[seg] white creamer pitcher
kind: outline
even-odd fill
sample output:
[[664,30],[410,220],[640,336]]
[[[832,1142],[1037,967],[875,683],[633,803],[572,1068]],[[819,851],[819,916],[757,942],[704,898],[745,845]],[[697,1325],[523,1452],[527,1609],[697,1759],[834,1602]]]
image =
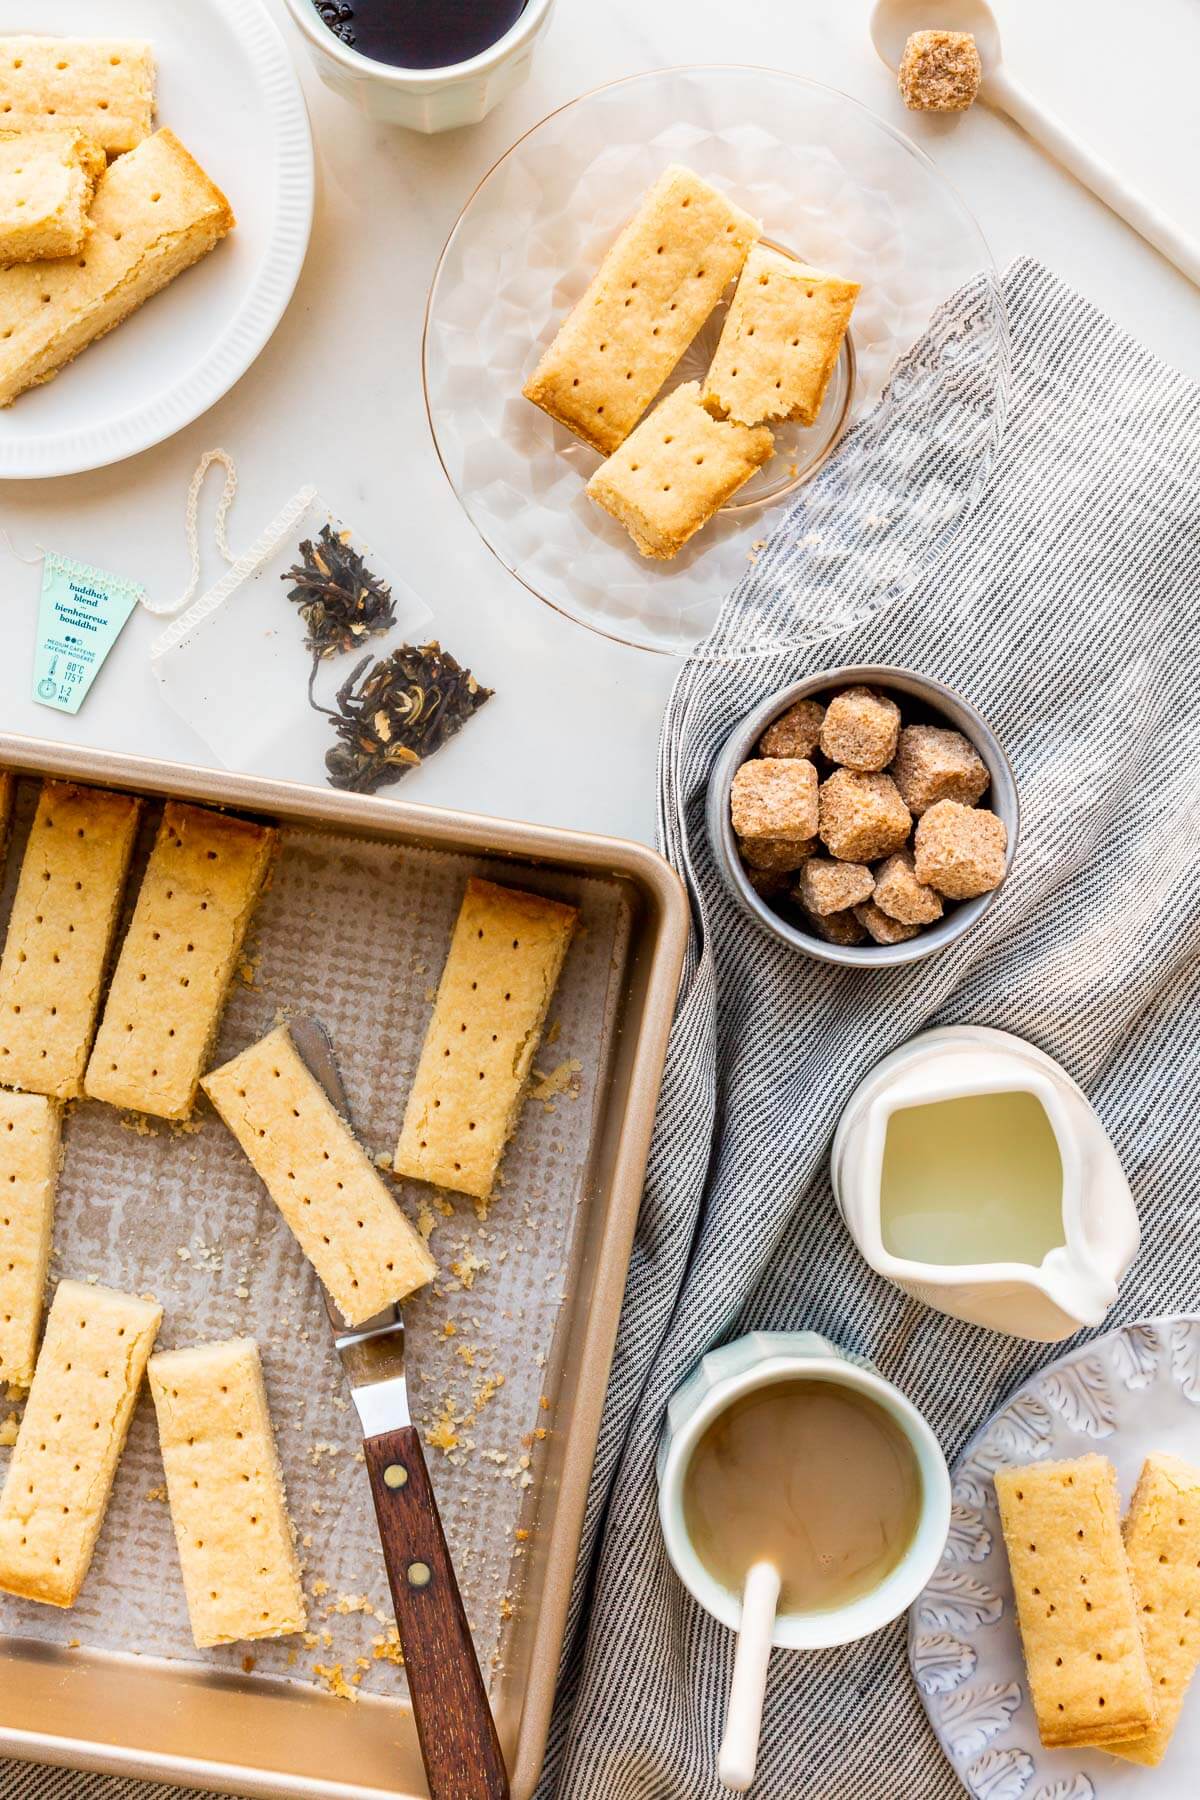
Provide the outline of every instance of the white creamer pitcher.
[[[1081,1089],[1051,1057],[1013,1035],[986,1028],[966,1025],[939,1028],[918,1036],[886,1058],[856,1089],[839,1123],[832,1148],[832,1181],[836,1201],[856,1244],[871,1267],[917,1299],[942,1312],[1011,1335],[1052,1343],[1103,1320],[1138,1249],[1139,1229],[1135,1205],[1117,1154],[1100,1120]],[[885,1248],[881,1210],[881,1179],[889,1119],[899,1110],[964,1097],[998,1093],[1028,1093],[1039,1102],[1054,1133],[1061,1159],[1063,1244],[1046,1253],[1041,1262],[931,1263],[906,1260]]]

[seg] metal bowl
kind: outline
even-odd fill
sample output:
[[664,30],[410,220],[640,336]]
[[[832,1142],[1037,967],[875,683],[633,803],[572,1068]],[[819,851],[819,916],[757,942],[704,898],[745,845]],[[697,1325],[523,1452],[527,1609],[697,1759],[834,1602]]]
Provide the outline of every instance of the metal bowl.
[[750,885],[731,826],[730,789],[737,770],[754,755],[759,740],[770,724],[801,698],[822,698],[848,686],[867,685],[890,693],[902,704],[907,699],[906,722],[932,722],[957,729],[970,740],[989,770],[991,782],[987,803],[1005,823],[1007,834],[1005,880],[1012,866],[1019,832],[1019,801],[1013,772],[998,738],[980,714],[957,692],[930,677],[886,665],[862,665],[818,672],[768,698],[734,730],[717,762],[708,790],[707,825],[714,856],[728,888],[743,909],[764,931],[813,959],[850,967],[888,968],[906,965],[935,954],[971,930],[1001,889],[949,906],[942,919],[901,944],[852,947],[830,944],[779,915]]

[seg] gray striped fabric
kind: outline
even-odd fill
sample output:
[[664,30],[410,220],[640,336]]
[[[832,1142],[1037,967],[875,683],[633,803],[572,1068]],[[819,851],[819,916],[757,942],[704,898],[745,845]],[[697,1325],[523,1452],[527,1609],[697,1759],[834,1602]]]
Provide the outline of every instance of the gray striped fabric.
[[[685,666],[668,707],[661,753],[662,846],[689,881],[695,920],[591,1497],[563,1683],[540,1800],[717,1800],[715,1756],[731,1662],[731,1640],[686,1599],[661,1553],[652,1462],[667,1398],[707,1347],[747,1326],[811,1326],[871,1357],[923,1408],[951,1453],[1004,1394],[1051,1353],[944,1320],[877,1281],[859,1260],[834,1211],[825,1168],[832,1125],[857,1077],[897,1043],[935,1020],[974,1020],[1016,1031],[1056,1055],[1092,1093],[1127,1163],[1142,1213],[1146,1242],[1112,1319],[1200,1305],[1190,1234],[1200,1192],[1200,1127],[1195,1112],[1200,887],[1192,871],[1200,848],[1200,627],[1194,622],[1200,561],[1200,395],[1038,267],[1022,263],[1006,278],[1013,360],[1010,418],[990,483],[953,550],[905,593],[897,571],[911,562],[923,518],[913,499],[925,445],[935,485],[967,433],[991,430],[969,354],[981,292],[961,295],[917,350],[883,407],[848,439],[771,543],[727,610],[708,652]],[[705,781],[728,730],[764,696],[812,668],[860,661],[896,661],[944,678],[967,693],[993,722],[1017,763],[1025,819],[1019,861],[1000,899],[969,938],[929,964],[877,977],[805,963],[758,935],[722,892],[702,830]],[[757,1793],[765,1800],[950,1800],[958,1785],[933,1744],[905,1668],[901,1625],[857,1648],[773,1661]],[[166,1800],[168,1789],[0,1764],[2,1800]],[[748,661],[739,652],[774,636],[795,647]]]
[[[887,492],[888,473],[914,443],[948,449],[974,403],[969,382],[918,379],[957,339],[979,293],[961,295],[917,350],[901,386],[831,461],[733,597],[707,654],[684,667],[668,707],[660,758],[661,843],[689,884],[696,928],[677,1017],[604,1427],[542,1800],[716,1800],[715,1762],[733,1641],[683,1594],[660,1545],[653,1464],[666,1401],[708,1347],[746,1327],[813,1328],[870,1357],[925,1411],[950,1454],[1015,1383],[1056,1352],[957,1324],[905,1298],[866,1269],[837,1218],[827,1177],[829,1138],[843,1103],[862,1074],[898,1043],[934,1022],[970,1020],[1017,1032],[1058,1057],[1094,1097],[1133,1178],[1146,1241],[1111,1320],[1196,1306],[1200,1276],[1189,1240],[1200,1191],[1200,1126],[1196,1117],[1200,816],[1200,394],[1042,269],[1023,262],[1004,281],[1012,329],[1012,389],[1006,430],[988,486],[950,552],[898,596],[894,541],[875,556],[838,523],[905,515],[909,495]],[[1017,766],[1025,823],[1014,875],[975,932],[933,961],[878,976],[812,964],[762,936],[726,895],[706,844],[705,783],[731,727],[769,693],[815,668],[890,661],[941,677],[967,694],[994,724]],[[773,1658],[756,1792],[764,1800],[949,1800],[959,1785],[933,1742],[905,1666],[903,1623],[856,1647]],[[774,635],[795,647],[754,660],[719,660]]]

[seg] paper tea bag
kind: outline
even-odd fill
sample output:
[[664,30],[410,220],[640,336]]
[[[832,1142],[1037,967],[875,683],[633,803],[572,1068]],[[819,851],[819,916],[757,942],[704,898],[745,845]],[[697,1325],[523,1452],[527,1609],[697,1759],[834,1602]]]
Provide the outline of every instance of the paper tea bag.
[[[363,658],[381,659],[405,644],[418,644],[428,636],[432,615],[421,599],[333,514],[312,488],[305,488],[287,504],[262,535],[213,587],[166,627],[151,649],[152,667],[169,705],[196,731],[224,766],[324,786],[328,779],[326,756],[337,742],[332,720],[315,706],[337,711],[337,693]],[[356,570],[363,601],[358,614],[346,621],[345,591]],[[304,606],[288,597],[297,585],[288,572],[301,568],[307,579]],[[334,602],[324,611],[320,591],[327,570]]]

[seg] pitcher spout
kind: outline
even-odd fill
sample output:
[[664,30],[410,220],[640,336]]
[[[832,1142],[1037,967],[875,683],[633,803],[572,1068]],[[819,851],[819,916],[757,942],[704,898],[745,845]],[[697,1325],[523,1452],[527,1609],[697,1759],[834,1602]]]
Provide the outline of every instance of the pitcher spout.
[[1044,1259],[1035,1279],[1049,1299],[1068,1317],[1077,1321],[1080,1326],[1093,1327],[1101,1323],[1117,1298],[1118,1283],[1064,1246],[1050,1252]]

